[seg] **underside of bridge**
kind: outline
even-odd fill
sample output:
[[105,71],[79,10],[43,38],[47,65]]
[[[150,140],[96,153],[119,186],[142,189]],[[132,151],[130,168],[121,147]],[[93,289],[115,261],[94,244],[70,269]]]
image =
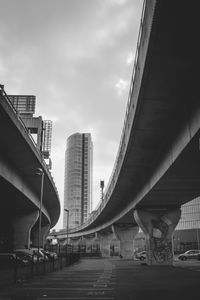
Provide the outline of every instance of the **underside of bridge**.
[[80,231],[87,232],[109,226],[114,223],[135,223],[133,216],[134,209],[139,208],[150,210],[155,209],[167,210],[176,208],[200,195],[200,157],[199,149],[200,107],[198,93],[198,75],[199,48],[198,43],[199,25],[196,2],[189,6],[187,1],[146,1],[146,7],[143,24],[134,84],[132,93],[129,114],[134,115],[129,132],[125,133],[128,137],[128,141],[125,146],[126,150],[123,158],[123,162],[117,179],[108,200],[101,211],[94,220],[73,231],[74,233]]
[[171,1],[153,0],[145,2],[145,8],[141,28],[141,33],[137,50],[137,60],[130,92],[130,99],[124,125],[119,151],[110,182],[107,188],[102,202],[97,210],[86,223],[70,231],[70,237],[77,237],[86,236],[96,232],[99,237],[102,253],[107,253],[113,230],[120,241],[120,247],[124,253],[131,253],[132,241],[139,225],[145,233],[149,264],[172,264],[173,259],[172,244],[172,235],[181,215],[180,209],[181,205],[200,196],[200,151],[199,147],[200,129],[200,103],[198,94],[199,48],[198,42],[199,30],[198,2],[189,3],[183,0]]
[[[1,201],[0,220],[0,252],[13,249],[14,235],[16,235],[17,228],[23,232],[23,225],[28,234],[29,230],[28,225],[32,226],[32,231],[38,231],[38,213],[40,205],[41,187],[41,177],[36,174],[37,168],[42,168],[44,173],[43,200],[43,204],[41,208],[42,216],[41,226],[45,228],[48,224],[51,228],[56,224],[60,213],[60,204],[58,194],[54,182],[41,154],[31,139],[26,128],[14,110],[6,96],[5,92],[1,90],[0,93],[0,134],[1,138],[0,153],[0,197]],[[21,233],[18,233],[18,240]]]

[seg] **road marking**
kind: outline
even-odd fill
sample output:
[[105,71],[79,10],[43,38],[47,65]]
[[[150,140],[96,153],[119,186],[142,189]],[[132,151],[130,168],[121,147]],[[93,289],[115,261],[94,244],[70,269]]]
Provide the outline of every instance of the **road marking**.
[[[94,281],[82,282],[83,281],[72,282],[68,282],[56,284],[60,287],[70,285],[70,286],[75,285],[91,285],[96,283],[95,279]],[[25,284],[24,287],[29,287],[29,286],[34,288],[34,285],[39,288],[45,284],[43,283],[37,283],[33,284],[29,283],[31,284]],[[51,283],[46,284],[45,282],[47,288],[48,288],[48,284],[49,284]]]
[[95,294],[95,296],[98,295],[98,296],[101,295],[99,296],[105,295],[105,291],[91,291],[86,294],[94,296]]
[[93,284],[93,287],[100,287],[104,288],[108,286],[107,284],[99,284],[95,283],[97,284]]
[[[40,290],[44,291],[49,290],[60,290],[58,291],[67,290],[71,291],[75,290],[76,292],[76,290],[81,291],[87,291],[89,290],[94,291],[98,291],[102,289],[100,288],[69,288],[51,287],[50,288],[46,287],[42,288],[43,287],[33,287],[35,288],[31,288],[31,290]],[[103,290],[105,291],[113,291],[113,288],[107,288],[105,289]],[[23,290],[28,290],[26,289],[30,290],[30,288],[23,288]]]
[[[45,300],[43,299],[50,300],[88,300],[88,297],[58,297],[54,298],[56,297],[51,298],[53,297],[49,298],[48,296],[48,299],[45,295],[45,297],[41,297],[35,299],[40,300]],[[113,297],[92,297],[91,300],[93,299],[96,300],[112,300],[115,298]]]

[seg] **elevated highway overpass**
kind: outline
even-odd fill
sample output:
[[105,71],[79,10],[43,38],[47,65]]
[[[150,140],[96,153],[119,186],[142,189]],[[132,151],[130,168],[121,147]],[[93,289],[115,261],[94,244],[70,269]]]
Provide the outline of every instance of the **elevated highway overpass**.
[[[57,223],[60,213],[60,205],[58,193],[55,184],[46,164],[41,154],[20,117],[16,112],[2,86],[0,92],[0,135],[1,139],[0,144],[0,197],[1,201],[0,218],[0,252],[4,252],[11,251],[15,248],[24,248],[30,247],[31,241],[33,246],[38,246],[40,238],[40,245],[42,245],[44,236],[48,233],[49,229],[53,227]],[[44,175],[43,195],[41,207],[41,177],[35,173],[39,167]],[[41,233],[39,237],[39,212],[41,212]]]
[[[86,222],[80,226],[69,231],[69,237],[73,238],[83,236],[87,237],[96,234],[105,241],[107,235],[107,247],[110,241],[109,232],[114,231],[121,242],[121,248],[126,247],[123,251],[124,255],[132,256],[130,248],[138,225],[144,230],[147,238],[148,260],[150,264],[172,264],[172,251],[171,236],[180,216],[180,206],[200,195],[200,159],[199,146],[200,124],[200,103],[198,94],[198,73],[199,49],[198,45],[199,25],[196,3],[190,3],[186,1],[155,1],[145,1],[142,16],[137,48],[126,113],[119,149],[113,171],[102,201],[97,209]],[[57,234],[58,238],[66,237],[66,229]],[[162,259],[159,258],[161,252]]]

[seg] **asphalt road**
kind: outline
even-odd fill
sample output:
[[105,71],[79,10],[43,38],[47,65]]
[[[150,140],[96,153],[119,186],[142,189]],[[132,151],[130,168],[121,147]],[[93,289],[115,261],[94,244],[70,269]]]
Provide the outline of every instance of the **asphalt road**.
[[166,266],[162,267],[158,266],[150,267],[140,261],[126,260],[121,260],[116,257],[111,259],[83,259],[79,262],[62,270],[45,275],[0,291],[0,300],[79,300],[87,299],[94,300],[152,300],[193,300],[200,299],[200,261],[189,261],[183,262],[175,261],[174,266]]

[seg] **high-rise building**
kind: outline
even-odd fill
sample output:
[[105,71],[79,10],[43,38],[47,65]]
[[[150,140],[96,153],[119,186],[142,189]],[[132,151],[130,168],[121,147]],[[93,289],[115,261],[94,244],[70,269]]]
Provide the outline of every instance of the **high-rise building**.
[[93,156],[93,146],[90,133],[75,133],[68,138],[67,141],[65,156],[65,170],[64,193],[64,209],[69,209],[69,214],[64,213],[63,222],[63,227],[67,229],[67,220],[68,214],[69,216],[69,228],[73,228],[78,226],[84,222],[88,217],[90,213],[91,209],[92,197],[92,178]]

